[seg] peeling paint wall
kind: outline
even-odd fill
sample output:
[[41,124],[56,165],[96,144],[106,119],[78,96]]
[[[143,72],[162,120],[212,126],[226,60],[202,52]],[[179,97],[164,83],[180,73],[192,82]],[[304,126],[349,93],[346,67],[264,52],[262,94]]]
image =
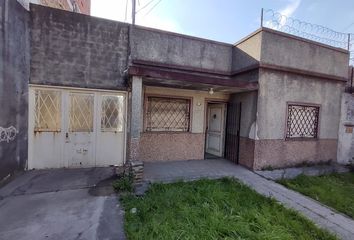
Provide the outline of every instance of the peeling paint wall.
[[[255,158],[254,169],[261,169],[270,166],[277,168],[288,167],[298,165],[304,163],[318,163],[336,160],[338,133],[338,125],[340,118],[341,97],[346,83],[339,81],[319,79],[296,74],[262,70],[259,82],[259,93],[257,106],[257,134],[258,138],[255,142]],[[287,102],[294,102],[308,104],[316,104],[320,105],[320,113],[319,122],[318,139],[302,140],[285,140],[287,106]]]
[[1,106],[0,123],[0,181],[17,171],[23,170],[26,166],[27,159],[28,103],[28,84],[30,71],[29,66],[30,57],[29,28],[29,14],[21,4],[16,1],[10,0],[4,0],[0,2],[0,102]]

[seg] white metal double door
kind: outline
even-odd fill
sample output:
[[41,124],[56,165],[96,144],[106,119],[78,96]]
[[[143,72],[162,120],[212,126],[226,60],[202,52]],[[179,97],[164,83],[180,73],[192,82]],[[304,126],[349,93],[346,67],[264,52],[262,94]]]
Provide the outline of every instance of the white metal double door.
[[76,89],[67,89],[30,87],[30,91],[29,148],[29,163],[28,168],[32,169],[70,167],[84,167],[118,165],[123,165],[125,155],[126,97],[125,93],[102,91],[92,91]]

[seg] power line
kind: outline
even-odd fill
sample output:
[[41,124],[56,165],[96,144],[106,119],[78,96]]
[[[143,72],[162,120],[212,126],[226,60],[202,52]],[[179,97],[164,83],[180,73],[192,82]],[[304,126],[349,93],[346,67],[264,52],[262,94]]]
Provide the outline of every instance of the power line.
[[347,26],[347,27],[342,30],[345,31],[354,25],[354,22],[352,22],[352,23]]
[[144,15],[144,17],[147,16],[158,4],[163,0],[159,0],[148,12]]
[[136,11],[137,14],[139,12],[148,6],[153,2],[156,0],[152,0],[150,1],[146,4]]

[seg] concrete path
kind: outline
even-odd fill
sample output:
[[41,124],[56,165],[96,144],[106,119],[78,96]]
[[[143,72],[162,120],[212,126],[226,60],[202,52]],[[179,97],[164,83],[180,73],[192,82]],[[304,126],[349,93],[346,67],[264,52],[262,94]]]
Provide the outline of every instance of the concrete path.
[[93,169],[47,170],[43,170],[29,171],[15,179],[0,189],[0,239],[12,240],[31,239],[39,240],[44,239],[64,239],[68,240],[75,239],[125,239],[123,228],[123,213],[120,208],[116,194],[112,192],[111,181],[114,175],[114,168],[91,168]]
[[215,179],[227,176],[236,178],[241,182],[263,195],[274,198],[285,206],[294,209],[298,211],[311,220],[321,228],[327,229],[335,234],[341,239],[350,240],[354,239],[354,221],[351,219],[334,211],[318,202],[301,194],[288,189],[279,184],[264,178],[238,165],[222,159],[215,160],[167,162],[161,163],[145,163],[144,170],[144,177],[145,181],[154,182],[172,182],[180,180],[188,181],[203,178]]

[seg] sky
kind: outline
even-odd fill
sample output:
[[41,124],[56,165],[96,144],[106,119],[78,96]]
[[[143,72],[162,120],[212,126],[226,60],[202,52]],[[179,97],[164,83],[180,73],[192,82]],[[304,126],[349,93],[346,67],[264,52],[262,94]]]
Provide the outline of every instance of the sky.
[[[140,25],[194,36],[229,43],[234,43],[256,30],[260,27],[260,21],[261,9],[271,9],[284,15],[314,24],[325,26],[339,32],[349,32],[354,33],[354,0],[136,0],[137,3],[136,24]],[[114,20],[126,22],[131,22],[131,0],[91,0],[91,15]]]

